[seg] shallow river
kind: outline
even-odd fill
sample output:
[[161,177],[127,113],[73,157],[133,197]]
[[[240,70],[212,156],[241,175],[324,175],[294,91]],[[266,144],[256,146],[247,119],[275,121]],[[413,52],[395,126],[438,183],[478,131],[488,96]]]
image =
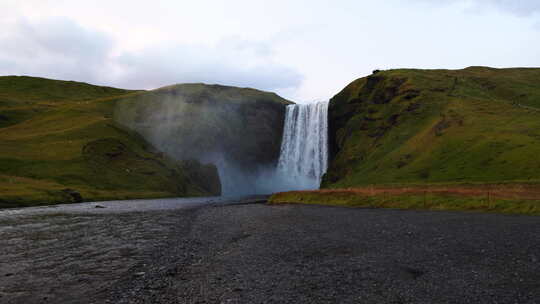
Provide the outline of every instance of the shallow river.
[[123,273],[147,259],[170,239],[171,235],[177,233],[186,228],[192,207],[207,205],[240,204],[254,202],[265,197],[224,198],[220,197],[205,197],[201,198],[184,198],[97,202],[0,210],[0,303],[71,303],[84,302],[82,298],[92,297],[94,293],[120,278]]

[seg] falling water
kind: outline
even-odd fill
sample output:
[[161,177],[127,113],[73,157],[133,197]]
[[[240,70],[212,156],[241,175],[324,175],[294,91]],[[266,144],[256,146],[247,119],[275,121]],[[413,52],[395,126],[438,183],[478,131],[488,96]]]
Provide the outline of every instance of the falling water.
[[319,103],[289,105],[286,109],[284,131],[280,155],[278,165],[278,171],[288,181],[289,185],[297,189],[314,189],[319,188],[322,176],[326,172],[328,159],[328,102],[317,102]]

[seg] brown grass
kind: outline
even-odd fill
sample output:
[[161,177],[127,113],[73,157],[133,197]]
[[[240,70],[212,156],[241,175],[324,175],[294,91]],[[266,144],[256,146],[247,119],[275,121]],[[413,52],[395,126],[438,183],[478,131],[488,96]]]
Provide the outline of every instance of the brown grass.
[[505,199],[513,199],[540,200],[540,185],[532,184],[483,184],[481,185],[450,185],[438,186],[434,185],[420,186],[374,186],[334,189],[306,190],[297,192],[303,192],[328,193],[346,193],[357,194],[365,196],[375,196],[387,194],[390,195],[415,194],[423,194],[452,195],[466,197],[487,197]]
[[449,185],[420,185],[394,186],[382,185],[351,188],[314,190],[308,191],[295,191],[276,193],[270,197],[269,202],[273,204],[307,204],[349,207],[386,208],[440,210],[467,211],[474,211],[534,215],[540,215],[540,185],[523,183],[515,184],[471,184]]

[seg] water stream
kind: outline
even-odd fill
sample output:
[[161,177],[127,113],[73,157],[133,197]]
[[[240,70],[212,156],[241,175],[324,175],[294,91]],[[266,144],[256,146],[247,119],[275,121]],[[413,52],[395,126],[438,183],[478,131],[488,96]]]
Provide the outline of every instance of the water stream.
[[319,102],[307,104],[296,104],[287,106],[285,120],[284,131],[280,155],[278,163],[278,173],[287,180],[290,188],[295,189],[318,189],[323,175],[326,172],[328,163],[328,102]]

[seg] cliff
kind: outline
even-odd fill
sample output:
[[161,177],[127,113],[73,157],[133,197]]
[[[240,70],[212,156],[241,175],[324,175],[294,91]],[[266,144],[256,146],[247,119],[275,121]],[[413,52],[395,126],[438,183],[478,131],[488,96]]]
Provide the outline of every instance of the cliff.
[[327,188],[349,187],[373,184],[475,183],[498,182],[540,182],[540,129],[540,69],[529,68],[498,69],[483,67],[471,67],[461,70],[422,70],[406,69],[381,71],[354,81],[331,99],[329,109],[330,166],[321,186]]
[[118,123],[140,134],[160,150],[178,160],[195,159],[204,163],[217,164],[226,194],[242,194],[264,192],[260,187],[264,187],[262,177],[267,169],[274,168],[279,156],[284,120],[285,106],[292,103],[275,94],[247,88],[241,88],[217,85],[193,84],[179,84],[127,97],[117,104],[115,119]]

